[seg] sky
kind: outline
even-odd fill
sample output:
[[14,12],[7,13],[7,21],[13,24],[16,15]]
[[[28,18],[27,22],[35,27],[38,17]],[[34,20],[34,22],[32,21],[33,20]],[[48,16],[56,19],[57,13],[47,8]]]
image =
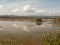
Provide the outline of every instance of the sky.
[[17,15],[21,16],[32,15],[57,15],[55,14],[60,15],[60,0],[0,0],[0,15]]

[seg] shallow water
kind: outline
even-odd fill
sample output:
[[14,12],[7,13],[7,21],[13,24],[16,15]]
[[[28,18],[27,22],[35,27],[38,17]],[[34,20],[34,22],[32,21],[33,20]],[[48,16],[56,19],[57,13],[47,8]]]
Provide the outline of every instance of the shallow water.
[[52,22],[48,20],[41,23],[43,24],[40,25],[36,25],[36,22],[26,21],[0,21],[0,31],[11,31],[12,32],[13,30],[20,31],[18,30],[23,31],[30,32],[35,31],[39,31],[37,30],[43,31],[56,30],[60,28],[60,27],[56,26],[49,22]]
[[[51,31],[52,33],[59,32],[60,31],[60,27],[53,25],[54,24],[50,22],[53,22],[49,20],[45,21],[43,21],[41,25],[36,25],[36,22],[26,21],[0,21],[0,41],[3,40],[1,41],[8,40],[7,42],[8,42],[11,40],[15,41],[15,40],[17,41],[13,43],[12,41],[13,45],[16,43],[17,44],[21,44],[21,39],[22,41],[22,43],[25,45],[37,45],[42,44],[43,45],[42,41],[41,40],[40,41],[41,37],[40,35],[45,34],[49,34]],[[5,42],[6,43],[4,43],[1,44],[3,44],[6,45],[4,44],[7,43],[5,44],[10,44]],[[16,42],[20,41],[19,43]],[[11,44],[11,42],[9,43]]]

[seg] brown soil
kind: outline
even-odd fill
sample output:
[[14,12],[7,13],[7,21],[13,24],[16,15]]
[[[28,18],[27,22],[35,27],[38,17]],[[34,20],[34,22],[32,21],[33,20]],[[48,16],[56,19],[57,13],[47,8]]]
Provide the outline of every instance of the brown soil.
[[34,41],[32,42],[30,41],[23,44],[24,45],[43,45],[45,44],[41,41]]

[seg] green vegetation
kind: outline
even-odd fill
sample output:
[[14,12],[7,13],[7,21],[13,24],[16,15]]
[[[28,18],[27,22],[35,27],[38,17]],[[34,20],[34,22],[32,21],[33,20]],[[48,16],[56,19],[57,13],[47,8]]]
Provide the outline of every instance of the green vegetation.
[[52,33],[48,35],[43,35],[43,40],[45,43],[45,45],[60,45],[60,33],[52,34]]
[[[33,38],[29,39],[31,38],[26,38],[22,40],[19,40],[15,38],[16,39],[12,38],[7,38],[3,40],[0,40],[0,45],[20,45],[22,42],[24,45],[27,44],[25,45],[30,45],[31,42],[32,44],[33,45],[35,45],[36,42],[37,45],[41,44],[40,45],[42,45],[41,43],[41,42],[44,43],[43,45],[56,45],[60,45],[60,33],[55,33],[57,32],[53,33],[49,32],[51,33],[45,34],[45,33],[40,35],[42,35],[42,37],[41,37],[38,39],[38,38],[35,40],[31,39]],[[42,39],[42,41],[40,40],[39,39]],[[32,43],[32,42],[33,42],[34,43]]]
[[0,41],[0,45],[17,45],[21,44],[21,41],[16,40],[18,39],[6,38],[8,39],[2,40]]
[[42,23],[42,19],[37,19],[36,21],[36,25],[41,25]]

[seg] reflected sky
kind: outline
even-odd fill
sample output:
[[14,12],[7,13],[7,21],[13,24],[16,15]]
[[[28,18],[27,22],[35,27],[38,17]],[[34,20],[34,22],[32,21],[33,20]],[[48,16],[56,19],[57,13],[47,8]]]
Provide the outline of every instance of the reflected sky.
[[21,21],[0,21],[0,31],[24,31],[29,32],[36,31],[40,30],[38,31],[45,30],[43,31],[48,30],[56,30],[57,28],[57,26],[55,26],[51,23],[49,22],[51,21],[46,21],[41,24],[43,25],[39,25],[39,26],[35,24],[37,22],[33,22]]

